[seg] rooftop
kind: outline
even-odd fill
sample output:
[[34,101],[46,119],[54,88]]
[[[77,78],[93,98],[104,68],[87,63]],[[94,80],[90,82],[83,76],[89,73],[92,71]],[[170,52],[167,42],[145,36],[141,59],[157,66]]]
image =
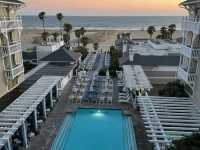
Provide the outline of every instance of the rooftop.
[[15,100],[18,97],[29,88],[43,76],[67,76],[70,71],[76,66],[68,63],[54,62],[56,63],[50,62],[52,63],[48,63],[47,65],[40,69],[35,73],[27,79],[20,85],[12,91],[7,94],[1,98],[0,99],[1,103],[0,107],[0,111],[2,110]]
[[175,56],[171,55],[171,56],[169,55],[161,56],[147,55],[145,56],[137,54],[134,57],[133,62],[130,62],[129,58],[128,56],[121,58],[120,63],[126,65],[124,64],[128,65],[130,64],[134,65],[149,66],[178,66],[179,64],[179,56]]
[[47,61],[52,62],[50,61],[57,62],[72,62],[76,61],[74,62],[78,61],[81,56],[81,54],[79,53],[74,52],[67,49],[64,46],[62,47],[56,51],[41,59],[40,61]]
[[23,60],[28,61],[37,60],[37,55],[36,51],[29,52],[24,51],[22,52],[23,58]]
[[133,44],[130,44],[130,46],[129,51],[135,53],[143,55],[151,55],[160,56],[174,54],[178,54],[181,47],[181,45],[176,43],[171,43],[166,41],[160,40],[151,40],[153,41],[145,40],[133,40]]
[[50,63],[49,63],[45,66],[39,70],[31,76],[20,85],[20,89],[22,90],[26,90],[27,89],[31,86],[39,79],[43,76],[67,76],[70,71],[76,66],[68,63],[56,62],[52,62]]
[[21,0],[0,0],[0,3],[4,3],[13,4],[23,4],[25,3]]

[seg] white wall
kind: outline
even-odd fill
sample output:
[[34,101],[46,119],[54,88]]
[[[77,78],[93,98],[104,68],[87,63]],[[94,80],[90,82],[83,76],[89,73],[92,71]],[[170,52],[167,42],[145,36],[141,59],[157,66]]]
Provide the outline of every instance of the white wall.
[[128,45],[127,44],[123,44],[123,53],[126,53],[128,50]]
[[156,44],[149,40],[148,43],[150,46],[156,50],[169,50],[169,46],[166,44]]
[[129,61],[132,62],[134,61],[134,52],[129,52]]
[[45,57],[53,52],[57,50],[64,45],[64,43],[62,40],[61,42],[55,43],[50,43],[52,44],[48,43],[47,46],[43,45],[39,46],[37,46],[37,56],[38,60],[39,60]]
[[63,78],[61,83],[61,87],[59,87],[61,91],[62,90],[64,89],[64,88],[69,82],[72,78],[73,76],[73,70],[71,70],[67,76]]

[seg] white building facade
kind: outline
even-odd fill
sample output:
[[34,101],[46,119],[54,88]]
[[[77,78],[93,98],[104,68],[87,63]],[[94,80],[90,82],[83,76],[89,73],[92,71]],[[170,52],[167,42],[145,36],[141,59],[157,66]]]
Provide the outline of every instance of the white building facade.
[[23,58],[22,57],[21,43],[22,21],[20,17],[17,17],[17,11],[25,4],[21,1],[17,0],[3,0],[5,1],[0,1],[0,97],[6,94],[16,87],[22,82],[23,82],[24,76]]
[[200,101],[197,100],[200,98],[200,46],[200,1],[192,0],[188,0],[181,3],[180,6],[184,8],[188,11],[189,15],[189,16],[183,18],[182,24],[183,40],[182,48],[180,52],[180,62],[178,72],[178,77],[186,83],[186,90],[191,97],[193,98],[195,103],[199,105],[200,105]]

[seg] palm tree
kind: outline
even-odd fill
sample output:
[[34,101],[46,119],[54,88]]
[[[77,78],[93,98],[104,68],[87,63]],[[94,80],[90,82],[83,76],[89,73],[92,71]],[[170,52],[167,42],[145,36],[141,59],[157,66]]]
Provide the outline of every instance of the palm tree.
[[67,48],[70,48],[70,33],[72,29],[72,25],[69,23],[65,23],[64,26],[64,30],[66,33],[64,36],[65,46],[66,44]]
[[89,38],[85,36],[84,35],[81,39],[81,42],[84,47],[86,47],[87,46],[89,42]]
[[152,39],[153,34],[157,31],[156,30],[154,26],[149,26],[147,30],[148,34],[150,35],[150,39]]
[[168,32],[166,27],[161,27],[160,31],[163,39],[166,39],[167,37]]
[[64,26],[64,31],[69,34],[70,33],[72,29],[72,25],[69,23],[65,23]]
[[80,31],[82,37],[85,35],[86,31],[84,27],[82,27],[81,26]]
[[130,40],[131,38],[131,33],[126,33],[125,36],[126,36],[126,40]]
[[171,24],[170,26],[169,24],[168,31],[169,31],[171,40],[173,39],[173,35],[176,30],[176,25],[175,24]]
[[47,46],[47,39],[49,35],[49,33],[45,31],[45,32],[42,33],[41,36],[42,39],[45,43]]
[[75,35],[78,40],[78,47],[80,47],[80,43],[81,31],[78,29],[79,30],[75,30]]
[[44,32],[43,30],[44,34],[46,32],[45,25],[46,13],[43,11],[39,13],[38,16],[40,20],[41,20],[43,25],[43,28]]
[[95,51],[97,51],[99,47],[99,44],[98,43],[94,43],[93,46]]
[[59,34],[58,32],[56,32],[52,33],[52,34],[54,38],[54,41],[57,41],[57,36],[58,38]]
[[60,24],[60,33],[62,36],[62,21],[64,17],[62,13],[58,13],[57,15],[56,13],[56,16]]

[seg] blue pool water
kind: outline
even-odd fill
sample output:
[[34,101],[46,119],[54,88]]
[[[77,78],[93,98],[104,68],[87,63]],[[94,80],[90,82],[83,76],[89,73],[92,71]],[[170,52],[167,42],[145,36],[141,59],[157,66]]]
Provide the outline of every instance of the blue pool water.
[[130,123],[127,117],[123,116],[121,110],[108,110],[86,109],[79,109],[76,114],[70,117],[68,116],[65,120],[56,138],[55,139],[51,149],[54,150],[136,150],[136,145],[134,141],[135,139],[134,134],[132,127],[127,124]]

